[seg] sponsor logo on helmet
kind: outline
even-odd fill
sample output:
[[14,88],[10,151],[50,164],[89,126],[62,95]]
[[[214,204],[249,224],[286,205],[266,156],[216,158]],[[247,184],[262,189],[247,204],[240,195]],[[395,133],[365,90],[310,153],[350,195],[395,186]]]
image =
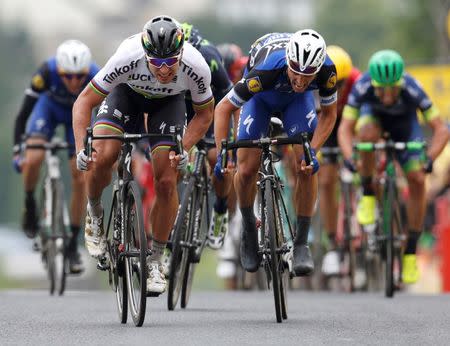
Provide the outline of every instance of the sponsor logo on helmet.
[[254,78],[247,79],[246,82],[247,87],[250,92],[255,93],[260,92],[262,89],[262,85],[260,80],[259,77],[252,77]]
[[110,84],[117,78],[122,75],[127,73],[134,69],[138,66],[139,59],[133,61],[131,61],[130,64],[119,67],[116,67],[113,72],[108,73],[103,77],[103,81]]
[[191,66],[184,64],[183,66],[183,70],[181,70],[185,73],[197,84],[198,88],[198,94],[204,94],[207,90],[207,88],[204,81],[203,76],[200,77],[197,73],[194,72]]
[[36,74],[32,79],[32,81],[31,81],[33,89],[37,90],[41,90],[44,88],[45,82],[43,78],[40,74]]
[[332,73],[329,77],[326,84],[326,88],[331,89],[335,87],[337,82],[337,77],[336,73],[332,72]]

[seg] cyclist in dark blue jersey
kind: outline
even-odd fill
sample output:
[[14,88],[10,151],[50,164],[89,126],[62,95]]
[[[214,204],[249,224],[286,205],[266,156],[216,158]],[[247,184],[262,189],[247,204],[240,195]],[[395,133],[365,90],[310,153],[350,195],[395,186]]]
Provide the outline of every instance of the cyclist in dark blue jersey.
[[[286,33],[272,33],[259,38],[251,47],[247,67],[243,77],[217,106],[215,112],[215,138],[218,146],[226,136],[232,112],[242,106],[239,122],[238,139],[256,139],[267,134],[272,112],[280,112],[284,127],[289,137],[306,131],[312,135],[312,144],[313,162],[307,167],[301,146],[294,146],[296,157],[296,180],[294,196],[297,219],[293,253],[293,270],[295,275],[307,275],[312,272],[314,266],[307,240],[317,194],[317,172],[319,165],[315,154],[322,146],[331,132],[336,120],[336,102],[337,98],[336,85],[337,78],[335,66],[326,53],[326,46],[322,36],[313,30],[300,30],[294,34]],[[243,267],[248,271],[257,271],[260,261],[257,242],[256,221],[253,208],[256,190],[256,180],[260,162],[260,149],[238,149],[238,169],[234,182],[243,219],[243,231],[241,239],[241,259]],[[319,90],[322,114],[317,120],[313,94],[314,88]]]
[[[191,24],[183,22],[182,26],[185,36],[185,40],[191,43],[202,55],[209,67],[211,72],[211,87],[216,105],[232,87],[232,85],[222,61],[222,57],[216,47],[207,40],[202,37],[197,29]],[[217,179],[214,175],[212,180],[215,191],[216,197],[213,207],[210,226],[208,233],[208,245],[214,249],[218,249],[222,247],[225,236],[228,230],[228,214],[227,201],[229,190],[230,182],[226,182],[221,179]],[[189,122],[195,114],[189,93],[187,93],[186,98],[187,121]],[[214,167],[216,163],[216,149],[213,149],[208,152],[208,159],[210,167]],[[205,137],[214,138],[214,125],[212,124]]]
[[[345,159],[344,163],[349,169],[356,171],[355,165],[352,161],[352,143],[356,130],[359,141],[375,142],[379,140],[383,132],[388,132],[393,141],[420,141],[424,139],[417,115],[419,109],[434,133],[426,154],[427,158],[424,166],[419,153],[401,153],[397,158],[407,178],[410,194],[407,207],[408,225],[408,237],[403,262],[403,283],[415,283],[419,277],[415,254],[418,239],[422,230],[425,211],[425,172],[432,172],[432,164],[444,148],[449,139],[449,133],[444,123],[440,118],[438,111],[417,81],[404,71],[404,59],[394,50],[382,50],[374,54],[369,61],[369,70],[354,84],[343,112],[343,118],[338,133],[338,139]],[[357,219],[361,225],[374,224],[376,203],[372,178],[375,165],[375,157],[373,153],[361,153],[362,162],[360,170],[363,193],[357,209]]]
[[[38,230],[38,219],[34,191],[39,178],[40,167],[44,157],[44,152],[30,150],[25,152],[25,159],[21,159],[19,154],[22,135],[27,134],[27,144],[38,144],[51,140],[56,127],[61,124],[65,126],[66,141],[75,145],[72,127],[72,107],[78,95],[99,69],[91,60],[91,52],[85,44],[76,40],[69,40],[62,43],[57,49],[56,56],[51,58],[44,62],[32,78],[31,85],[25,92],[25,97],[15,122],[14,139],[14,156],[13,163],[16,170],[23,173],[23,179],[26,197],[22,225],[27,237],[34,238]],[[76,168],[73,152],[70,152],[70,163],[72,178],[71,204],[70,209],[72,237],[68,247],[69,264],[71,272],[76,273],[81,272],[83,268],[77,248],[77,240],[84,211],[84,204],[79,202],[86,200],[84,183],[82,175]]]

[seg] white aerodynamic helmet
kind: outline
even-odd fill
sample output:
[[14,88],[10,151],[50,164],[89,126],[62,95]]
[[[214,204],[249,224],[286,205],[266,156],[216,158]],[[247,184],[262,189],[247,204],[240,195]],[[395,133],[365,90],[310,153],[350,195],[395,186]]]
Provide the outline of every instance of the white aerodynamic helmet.
[[65,72],[73,73],[88,72],[91,62],[91,53],[89,48],[85,44],[80,41],[76,40],[67,40],[62,43],[57,49],[56,55],[56,59],[57,67]]
[[286,49],[287,62],[290,69],[297,73],[305,75],[312,75],[318,72],[322,66],[326,58],[326,45],[322,35],[311,29],[307,29],[298,31],[292,35]]

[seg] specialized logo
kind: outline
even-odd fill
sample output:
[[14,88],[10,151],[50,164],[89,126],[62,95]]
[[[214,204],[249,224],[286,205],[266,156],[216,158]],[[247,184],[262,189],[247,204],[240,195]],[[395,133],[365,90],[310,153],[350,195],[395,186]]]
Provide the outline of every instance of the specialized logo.
[[246,126],[246,132],[249,136],[250,134],[249,129],[250,131],[250,126],[251,126],[254,120],[251,115],[248,115],[245,120],[244,119],[243,125]]
[[98,115],[105,113],[109,112],[108,111],[108,105],[106,104],[106,100],[104,100],[99,108],[98,113]]
[[164,122],[163,121],[159,127],[160,131],[161,129],[161,134],[164,134],[165,128],[167,124]]
[[308,127],[311,128],[311,125],[314,120],[316,116],[316,114],[314,110],[311,110],[306,116],[307,121],[308,119]]
[[326,88],[331,89],[335,87],[337,82],[337,78],[336,73],[333,72],[328,79],[327,83],[326,84]]
[[125,162],[127,169],[127,171],[131,173],[131,154],[132,153],[128,152],[126,157],[125,158]]
[[185,73],[197,84],[198,88],[198,94],[204,94],[207,90],[207,88],[204,81],[203,76],[201,77],[195,72],[193,71],[192,67],[185,64],[183,66],[183,72]]
[[262,85],[259,77],[258,76],[256,77],[250,78],[246,80],[246,84],[249,91],[253,93],[257,93],[261,91],[262,91]]
[[103,77],[103,81],[104,81],[111,84],[114,80],[120,76],[129,72],[134,69],[138,66],[139,59],[133,61],[131,61],[129,65],[125,65],[120,67],[116,67],[113,72],[108,73]]
[[33,89],[37,90],[41,90],[44,88],[45,84],[45,82],[41,74],[35,74],[37,75],[33,76],[32,81],[31,81]]

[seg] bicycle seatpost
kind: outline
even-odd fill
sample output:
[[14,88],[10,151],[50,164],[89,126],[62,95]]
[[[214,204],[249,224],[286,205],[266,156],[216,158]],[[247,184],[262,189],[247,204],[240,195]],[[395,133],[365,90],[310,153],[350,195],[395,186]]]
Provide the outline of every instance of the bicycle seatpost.
[[311,147],[309,139],[309,136],[307,132],[303,132],[299,135],[301,135],[301,137],[304,153],[305,161],[308,166],[311,165],[312,161],[313,161],[311,151]]

